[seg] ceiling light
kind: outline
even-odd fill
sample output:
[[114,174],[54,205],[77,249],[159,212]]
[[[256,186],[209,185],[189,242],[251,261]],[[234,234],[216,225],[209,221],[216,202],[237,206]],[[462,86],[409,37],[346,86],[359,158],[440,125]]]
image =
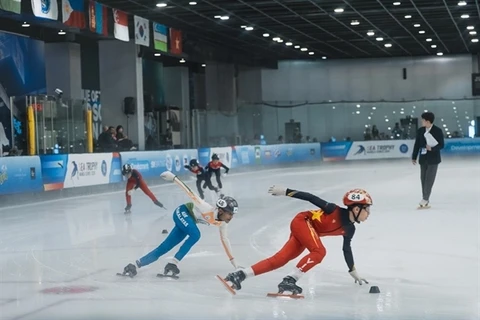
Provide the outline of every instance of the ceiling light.
[[479,42],[479,39],[475,38],[470,40],[475,43]]
[[383,37],[377,37],[376,40],[379,41],[383,41],[384,40]]
[[469,15],[468,14],[465,14],[461,15],[462,20],[463,19],[465,19],[469,18]]
[[247,27],[244,25],[242,25],[241,28],[243,28],[243,29]]
[[475,31],[470,31],[469,34],[471,35],[475,35],[478,33]]
[[375,33],[372,31],[368,31],[367,34],[369,36],[373,36]]
[[281,39],[279,37],[275,37],[271,39],[274,41],[277,41]]
[[154,56],[159,57],[157,56],[161,56],[161,53],[154,53]]
[[421,24],[414,24],[414,28],[415,26],[416,28],[421,26],[419,25]]
[[405,18],[408,19],[412,18],[412,16],[410,15],[405,15]]
[[57,33],[60,35],[64,35],[67,33],[65,31],[61,30]]
[[328,58],[326,56],[322,56],[323,61],[324,60]]
[[419,33],[420,34],[424,34],[426,32],[424,30],[420,30]]
[[302,48],[299,50],[304,51],[308,51],[308,49],[306,48]]
[[308,54],[310,55],[314,55],[314,52],[309,52]]
[[339,13],[345,12],[344,11],[344,9],[342,8],[338,8],[334,9],[334,12]]
[[427,38],[426,40],[427,42],[431,42],[433,40],[431,38]]
[[443,52],[437,52],[437,56],[442,56],[443,54]]
[[214,16],[215,19],[219,19],[222,17],[219,15]]
[[396,6],[400,5],[402,3],[398,2],[393,2],[393,5]]
[[276,42],[281,43],[284,41],[281,39],[280,39]]
[[245,28],[246,31],[250,31],[254,30],[254,28],[250,26],[246,27]]
[[31,25],[26,22],[25,21],[22,25],[22,27],[31,27],[29,26]]
[[473,30],[474,28],[474,26],[467,26],[467,30]]
[[351,25],[358,25],[361,23],[357,20],[352,20],[351,23]]
[[438,45],[433,45],[435,44],[431,45],[431,48],[436,48],[437,46]]
[[157,3],[156,6],[160,8],[161,7],[165,7],[168,5],[166,3],[160,2],[162,3]]
[[198,3],[196,2],[193,1],[189,2],[189,5],[195,5]]
[[271,36],[267,33],[264,33],[263,36],[264,37],[268,37]]
[[203,64],[200,66],[205,67],[206,67],[206,64]]
[[459,1],[458,4],[458,6],[463,6],[467,5],[466,1]]
[[185,63],[186,62],[185,59],[182,58],[179,62],[181,63]]
[[393,44],[387,43],[383,45],[388,48],[393,46],[391,45]]
[[295,45],[294,47],[295,49],[299,49],[301,47],[299,45]]
[[285,45],[287,46],[291,46],[294,44],[291,42],[286,42]]
[[223,20],[228,20],[229,18],[229,16],[221,16],[220,19]]

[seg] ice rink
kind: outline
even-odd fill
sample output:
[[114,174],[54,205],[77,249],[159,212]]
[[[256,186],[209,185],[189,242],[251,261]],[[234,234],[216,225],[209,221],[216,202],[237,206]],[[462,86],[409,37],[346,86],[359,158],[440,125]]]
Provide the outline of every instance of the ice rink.
[[[125,200],[122,192],[68,199],[0,209],[0,319],[204,319],[208,320],[247,319],[330,319],[392,319],[471,320],[480,318],[479,272],[480,244],[480,158],[461,159],[445,158],[439,169],[431,200],[432,209],[415,210],[421,198],[418,166],[413,166],[409,160],[387,162],[318,164],[314,166],[234,174],[224,179],[224,194],[234,196],[239,202],[239,212],[229,225],[229,234],[236,260],[243,266],[248,266],[276,252],[288,238],[290,221],[298,211],[314,208],[309,203],[286,197],[272,197],[267,192],[269,185],[277,184],[313,193],[332,202],[341,203],[342,196],[348,189],[360,187],[371,193],[374,202],[369,219],[357,227],[352,246],[358,273],[369,281],[369,285],[357,286],[348,273],[343,256],[341,237],[322,238],[328,253],[323,262],[304,276],[298,283],[304,290],[305,300],[266,298],[267,292],[276,292],[276,286],[295,265],[298,259],[271,273],[247,279],[236,296],[231,296],[215,278],[216,274],[225,275],[233,269],[219,241],[218,228],[199,225],[203,237],[180,264],[180,280],[161,279],[156,277],[175,250],[148,267],[140,269],[138,276],[132,279],[115,276],[125,265],[136,260],[163,241],[162,229],[172,229],[172,209],[190,199],[174,184],[152,187],[153,191],[169,210],[158,209],[140,190],[134,194],[131,220],[123,214]],[[370,285],[380,286],[381,294],[369,294]],[[207,192],[206,200],[213,202],[214,196]],[[193,188],[195,180],[186,180]]]

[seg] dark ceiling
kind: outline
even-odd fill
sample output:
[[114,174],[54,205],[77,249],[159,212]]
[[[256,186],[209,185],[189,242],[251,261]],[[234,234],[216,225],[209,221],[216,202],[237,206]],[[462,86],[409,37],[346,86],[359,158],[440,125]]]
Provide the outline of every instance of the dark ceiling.
[[[243,0],[158,0],[100,0],[103,4],[183,30],[190,37],[197,37],[212,44],[240,52],[256,53],[259,57],[276,59],[321,58],[358,58],[404,56],[467,53],[479,53],[480,42],[475,42],[480,36],[472,33],[480,31],[480,0],[397,0],[334,0],[277,0],[265,1]],[[166,7],[156,8],[157,3],[165,3]],[[219,19],[218,16],[229,16],[228,20]],[[283,42],[272,41],[276,37],[281,38]],[[341,14],[334,11],[340,8],[344,10]],[[367,35],[368,31],[374,31],[374,36]],[[247,30],[243,27],[253,27],[253,30]],[[307,51],[299,51],[304,47]],[[468,26],[474,27],[469,31]]]

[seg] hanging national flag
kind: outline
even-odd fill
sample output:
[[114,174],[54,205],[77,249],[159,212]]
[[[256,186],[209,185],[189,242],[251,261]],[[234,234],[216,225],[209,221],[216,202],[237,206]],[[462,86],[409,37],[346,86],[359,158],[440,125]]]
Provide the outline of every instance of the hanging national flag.
[[114,37],[119,40],[127,42],[129,41],[128,17],[127,13],[124,12],[117,9],[113,9],[114,25]]
[[62,20],[65,25],[82,29],[86,28],[86,20],[84,2],[83,0],[62,0],[62,15],[63,19]]
[[108,35],[108,8],[99,3],[94,1],[90,1],[88,6],[89,24],[89,29],[93,32],[95,32],[99,34]]
[[170,52],[178,55],[182,54],[182,34],[181,30],[170,28]]
[[150,44],[150,39],[149,20],[142,18],[143,17],[134,16],[135,34],[135,43],[140,45],[147,46],[147,48]]
[[21,12],[21,0],[0,0],[0,10],[8,11],[18,14],[22,13]]
[[58,4],[57,0],[31,0],[32,10],[34,15],[37,17],[53,20],[58,20]]
[[166,52],[168,51],[167,47],[168,43],[167,36],[167,27],[163,25],[157,23],[153,23],[154,33],[154,45],[155,49],[160,50]]

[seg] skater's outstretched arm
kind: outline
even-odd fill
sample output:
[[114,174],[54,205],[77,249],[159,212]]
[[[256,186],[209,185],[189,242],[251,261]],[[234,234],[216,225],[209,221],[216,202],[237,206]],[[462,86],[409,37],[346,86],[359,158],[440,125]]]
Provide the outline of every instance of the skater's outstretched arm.
[[228,236],[227,230],[228,224],[224,222],[220,225],[219,229],[220,231],[220,238],[226,254],[234,268],[238,268],[238,267],[234,258],[232,251],[231,245]]
[[351,241],[355,232],[355,229],[353,225],[351,230],[347,230],[347,234],[343,236],[343,252],[345,260],[346,263],[349,269],[349,273],[355,269],[354,264],[354,260],[351,245]]
[[270,187],[268,192],[275,196],[282,195],[295,198],[302,200],[308,201],[314,205],[322,209],[325,214],[330,214],[336,210],[337,205],[333,203],[330,203],[310,193],[286,188],[279,186]]
[[132,176],[135,180],[135,184],[134,189],[138,189],[140,186],[142,179],[139,173],[135,170],[132,171]]

